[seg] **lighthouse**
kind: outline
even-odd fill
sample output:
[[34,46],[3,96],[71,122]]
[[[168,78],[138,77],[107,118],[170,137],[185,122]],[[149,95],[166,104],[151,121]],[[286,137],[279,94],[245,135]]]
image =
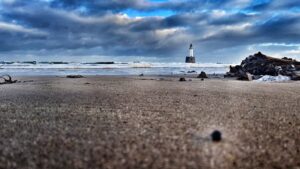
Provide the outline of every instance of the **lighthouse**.
[[190,44],[189,52],[189,56],[186,56],[186,58],[185,62],[188,63],[195,63],[196,61],[194,55],[193,46],[194,45]]

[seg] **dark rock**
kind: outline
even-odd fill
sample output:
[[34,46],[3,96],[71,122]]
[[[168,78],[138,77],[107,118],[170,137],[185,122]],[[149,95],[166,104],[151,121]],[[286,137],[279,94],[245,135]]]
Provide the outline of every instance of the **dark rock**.
[[224,78],[236,77],[236,75],[232,73],[228,72],[224,75]]
[[65,77],[70,78],[83,78],[83,76],[81,75],[68,75]]
[[240,80],[248,80],[255,79],[259,76],[263,75],[267,75],[276,76],[281,75],[288,76],[292,77],[294,75],[294,71],[300,70],[300,62],[297,61],[290,58],[286,58],[280,59],[268,56],[265,55],[260,52],[257,53],[253,55],[251,55],[242,61],[240,65],[232,66],[229,67],[230,70],[223,76],[226,77],[236,77]]
[[201,77],[201,81],[204,81],[203,77],[202,79]]
[[214,131],[213,131],[211,135],[212,141],[217,142],[221,141],[222,139],[222,133],[220,131],[216,130]]
[[284,57],[281,59],[293,61],[293,59],[291,58]]
[[198,78],[208,78],[208,77],[205,72],[201,71],[201,72],[198,76]]
[[194,70],[190,71],[186,72],[188,73],[196,73],[196,71]]
[[296,71],[292,73],[294,74],[291,75],[291,80],[300,80],[300,71]]
[[138,75],[141,77],[144,76],[143,72],[142,74]]
[[185,81],[187,80],[183,77],[182,76],[179,80],[179,81],[183,82],[181,81]]

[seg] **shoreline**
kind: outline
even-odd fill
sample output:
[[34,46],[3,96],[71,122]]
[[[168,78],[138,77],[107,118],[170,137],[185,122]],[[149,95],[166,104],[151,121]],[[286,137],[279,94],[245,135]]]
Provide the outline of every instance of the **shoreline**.
[[[300,85],[300,81],[291,80],[283,81],[273,81],[257,82],[254,80],[250,81],[246,80],[239,80],[235,77],[224,77],[225,74],[207,74],[208,78],[203,78],[196,77],[200,74],[183,74],[163,75],[142,75],[144,76],[138,75],[90,75],[72,74],[68,74],[66,75],[36,75],[16,76],[12,76],[13,80],[24,79],[32,78],[37,79],[41,78],[42,79],[52,78],[53,79],[59,78],[60,79],[75,79],[73,80],[79,79],[100,78],[110,78],[115,79],[122,78],[126,79],[145,80],[164,80],[168,79],[172,81],[179,81],[179,78],[186,78],[187,82],[195,80],[200,82],[202,78],[205,82],[206,81],[212,80],[223,81],[230,81],[245,82],[252,83],[250,82],[263,83],[299,83]],[[77,76],[78,75],[83,77],[75,78],[70,78],[66,77],[69,75],[73,75]]]

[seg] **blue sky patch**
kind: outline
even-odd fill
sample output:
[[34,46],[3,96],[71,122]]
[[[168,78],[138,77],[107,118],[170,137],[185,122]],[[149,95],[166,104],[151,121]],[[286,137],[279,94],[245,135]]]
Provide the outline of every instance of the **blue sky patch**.
[[175,14],[175,12],[170,10],[160,10],[146,11],[142,11],[131,9],[126,9],[126,10],[121,13],[123,13],[127,14],[130,17],[147,17],[156,16],[167,17]]

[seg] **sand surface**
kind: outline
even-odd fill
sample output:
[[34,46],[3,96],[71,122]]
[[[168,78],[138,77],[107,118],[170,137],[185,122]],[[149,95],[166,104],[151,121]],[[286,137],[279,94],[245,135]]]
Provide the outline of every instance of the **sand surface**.
[[[20,83],[8,85],[0,85],[0,168],[24,169],[62,168],[66,169],[87,168],[115,169],[128,168],[134,169],[151,168],[173,168],[206,168],[226,169],[233,168],[270,168],[300,169],[300,82],[276,83],[262,83],[215,79],[202,81],[198,79],[179,83],[178,78],[144,77],[89,77],[77,79],[69,79],[62,77],[19,77]],[[216,129],[223,133],[223,140],[218,143],[211,142],[210,133]]]

